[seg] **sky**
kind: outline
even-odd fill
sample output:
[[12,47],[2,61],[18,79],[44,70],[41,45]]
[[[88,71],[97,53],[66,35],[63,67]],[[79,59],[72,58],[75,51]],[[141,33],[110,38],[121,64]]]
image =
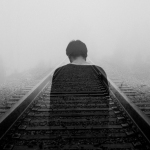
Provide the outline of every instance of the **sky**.
[[85,43],[88,49],[88,57],[97,64],[99,64],[101,59],[111,60],[129,65],[136,64],[150,64],[149,60],[150,56],[150,1],[148,0],[75,0],[0,0],[0,60],[6,69],[7,74],[9,74],[15,70],[22,71],[33,67],[42,62],[43,62],[51,67],[53,67],[67,57],[66,54],[66,47],[70,41],[79,39]]

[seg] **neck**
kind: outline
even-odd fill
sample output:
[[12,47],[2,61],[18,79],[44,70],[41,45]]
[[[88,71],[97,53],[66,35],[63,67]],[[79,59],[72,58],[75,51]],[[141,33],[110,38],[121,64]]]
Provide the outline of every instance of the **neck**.
[[86,62],[86,61],[83,57],[79,58],[79,57],[75,59],[70,59],[70,61],[72,64],[81,65],[92,65],[90,63]]
[[86,62],[84,58],[82,57],[77,57],[76,59],[72,59],[72,61],[70,62],[80,64],[82,63],[85,63]]

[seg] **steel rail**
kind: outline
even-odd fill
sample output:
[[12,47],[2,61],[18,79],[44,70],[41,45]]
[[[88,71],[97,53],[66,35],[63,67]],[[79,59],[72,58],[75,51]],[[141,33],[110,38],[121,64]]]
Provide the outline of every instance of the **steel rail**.
[[[110,93],[114,95],[118,101],[122,106],[127,113],[139,128],[143,133],[149,142],[150,142],[150,120],[137,106],[133,103],[131,101],[115,84],[109,77],[107,77],[108,83],[109,81],[109,85],[108,89],[110,90]],[[93,64],[95,63],[89,59],[88,60]],[[106,83],[105,85],[107,86]],[[99,69],[98,67],[97,69]]]
[[18,118],[23,114],[25,110],[29,105],[39,94],[42,90],[47,84],[47,83],[51,81],[52,77],[52,75],[55,69],[63,63],[66,59],[66,58],[62,61],[43,79],[28,93],[23,97],[15,104],[0,118],[0,139],[4,136],[6,132],[10,129]]

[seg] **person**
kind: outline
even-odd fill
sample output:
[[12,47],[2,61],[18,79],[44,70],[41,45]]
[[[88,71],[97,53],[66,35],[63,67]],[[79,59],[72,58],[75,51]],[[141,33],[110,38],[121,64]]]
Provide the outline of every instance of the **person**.
[[[68,45],[66,49],[66,54],[71,62],[66,65],[62,66],[56,69],[53,75],[50,96],[50,104],[49,122],[55,125],[50,125],[50,137],[51,139],[54,135],[57,142],[58,140],[58,149],[62,149],[68,147],[68,149],[82,149],[87,149],[88,145],[88,139],[92,139],[95,138],[94,130],[99,126],[103,125],[106,129],[110,129],[109,124],[109,95],[109,91],[102,88],[102,81],[104,81],[106,85],[106,89],[108,84],[107,77],[105,71],[100,67],[87,62],[86,60],[87,56],[87,48],[85,44],[79,40],[71,41]],[[97,112],[99,115],[99,112],[104,113],[104,117],[104,121],[100,121],[97,117]],[[85,139],[83,146],[81,143],[82,148],[77,145],[79,142],[83,143],[82,139],[87,138],[87,142]],[[104,135],[109,138],[109,132],[105,131]],[[95,149],[94,146],[90,149]],[[56,120],[52,118],[55,116]],[[58,134],[51,134],[53,132]],[[95,75],[96,71],[98,76]],[[59,146],[60,143],[64,143]],[[80,139],[80,134],[82,138]]]
[[68,45],[66,49],[66,54],[68,57],[70,61],[70,63],[66,65],[60,67],[56,69],[53,75],[52,82],[53,83],[58,74],[59,74],[60,70],[66,67],[74,65],[83,66],[93,66],[93,67],[97,73],[103,81],[107,88],[108,88],[108,93],[109,91],[109,86],[106,73],[105,72],[103,68],[99,66],[95,65],[92,64],[86,61],[87,55],[88,50],[87,49],[86,44],[79,40],[74,40],[72,41],[68,44]]

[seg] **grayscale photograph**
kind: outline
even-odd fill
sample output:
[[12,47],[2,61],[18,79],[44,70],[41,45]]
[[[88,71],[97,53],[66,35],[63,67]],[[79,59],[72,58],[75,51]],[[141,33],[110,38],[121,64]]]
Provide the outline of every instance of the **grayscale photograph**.
[[150,41],[150,0],[1,0],[0,3],[0,150],[74,150],[78,149],[91,150],[150,150]]

